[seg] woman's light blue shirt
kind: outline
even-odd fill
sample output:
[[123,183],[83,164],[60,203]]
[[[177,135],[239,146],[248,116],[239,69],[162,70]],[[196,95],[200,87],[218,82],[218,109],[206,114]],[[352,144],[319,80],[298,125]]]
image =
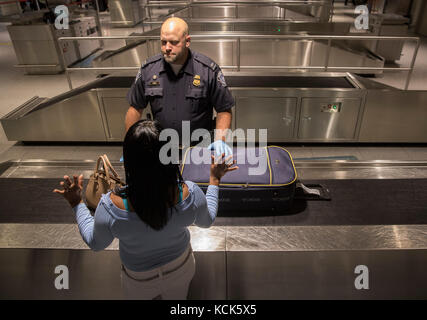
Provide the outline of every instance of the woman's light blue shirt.
[[109,246],[115,237],[119,239],[119,250],[122,263],[129,269],[133,271],[146,271],[163,265],[173,260],[182,254],[187,247],[190,240],[190,234],[187,227],[193,224],[203,228],[209,228],[216,218],[218,206],[218,186],[209,185],[206,196],[198,185],[190,181],[185,181],[189,191],[189,196],[176,205],[168,222],[164,228],[159,231],[154,230],[142,221],[135,212],[123,210],[114,205],[110,197],[110,192],[101,196],[94,218],[85,204],[81,203],[72,209],[75,213],[80,233],[86,244],[93,250],[97,251],[102,250]]

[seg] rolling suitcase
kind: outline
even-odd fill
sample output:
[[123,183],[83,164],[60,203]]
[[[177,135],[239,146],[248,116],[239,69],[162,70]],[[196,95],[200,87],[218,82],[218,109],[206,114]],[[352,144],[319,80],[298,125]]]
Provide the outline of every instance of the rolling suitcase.
[[[286,149],[278,146],[268,146],[263,148],[248,149],[244,148],[233,148],[233,157],[239,169],[228,173],[221,179],[219,195],[219,206],[218,211],[219,215],[254,213],[276,215],[287,214],[290,210],[295,193],[297,175],[291,155]],[[187,149],[182,160],[181,173],[184,179],[197,183],[205,193],[209,184],[210,168],[210,151],[208,159],[205,153],[204,162],[201,161],[203,149],[199,147],[192,147]]]

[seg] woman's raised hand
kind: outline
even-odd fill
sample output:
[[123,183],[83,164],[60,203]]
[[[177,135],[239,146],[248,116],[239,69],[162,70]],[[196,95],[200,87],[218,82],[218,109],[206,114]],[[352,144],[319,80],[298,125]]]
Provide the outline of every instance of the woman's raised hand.
[[222,153],[221,157],[215,158],[212,154],[211,158],[210,179],[210,184],[219,185],[220,179],[228,172],[233,171],[238,169],[238,166],[234,166],[232,165],[236,164],[236,160],[232,161],[231,162],[232,156],[227,157],[229,158],[224,159],[226,154]]
[[60,184],[63,188],[63,190],[55,189],[52,191],[59,194],[63,196],[69,203],[72,208],[73,208],[77,205],[82,202],[82,198],[81,194],[83,189],[83,176],[82,174],[78,177],[75,175],[73,175],[73,181],[71,180],[69,176],[64,176],[64,181],[61,181]]

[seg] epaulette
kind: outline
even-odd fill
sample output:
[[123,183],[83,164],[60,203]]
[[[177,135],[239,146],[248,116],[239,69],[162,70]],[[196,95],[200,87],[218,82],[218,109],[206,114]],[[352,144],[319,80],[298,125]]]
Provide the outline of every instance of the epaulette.
[[194,55],[194,59],[207,66],[213,70],[214,72],[217,67],[217,64],[212,60],[208,57],[204,55],[197,52],[192,52]]
[[142,68],[161,59],[162,58],[162,54],[157,54],[157,55],[150,57],[142,63],[141,68]]

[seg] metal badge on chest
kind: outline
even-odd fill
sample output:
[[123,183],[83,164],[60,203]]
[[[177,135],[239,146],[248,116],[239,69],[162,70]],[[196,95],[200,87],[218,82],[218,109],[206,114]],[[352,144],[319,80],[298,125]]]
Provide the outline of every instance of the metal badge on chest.
[[152,86],[159,86],[160,84],[160,82],[156,79],[158,79],[157,75],[153,75],[152,79],[154,80],[150,82],[149,85]]
[[193,81],[193,85],[197,87],[201,86],[200,85],[200,77],[199,75],[195,75]]

